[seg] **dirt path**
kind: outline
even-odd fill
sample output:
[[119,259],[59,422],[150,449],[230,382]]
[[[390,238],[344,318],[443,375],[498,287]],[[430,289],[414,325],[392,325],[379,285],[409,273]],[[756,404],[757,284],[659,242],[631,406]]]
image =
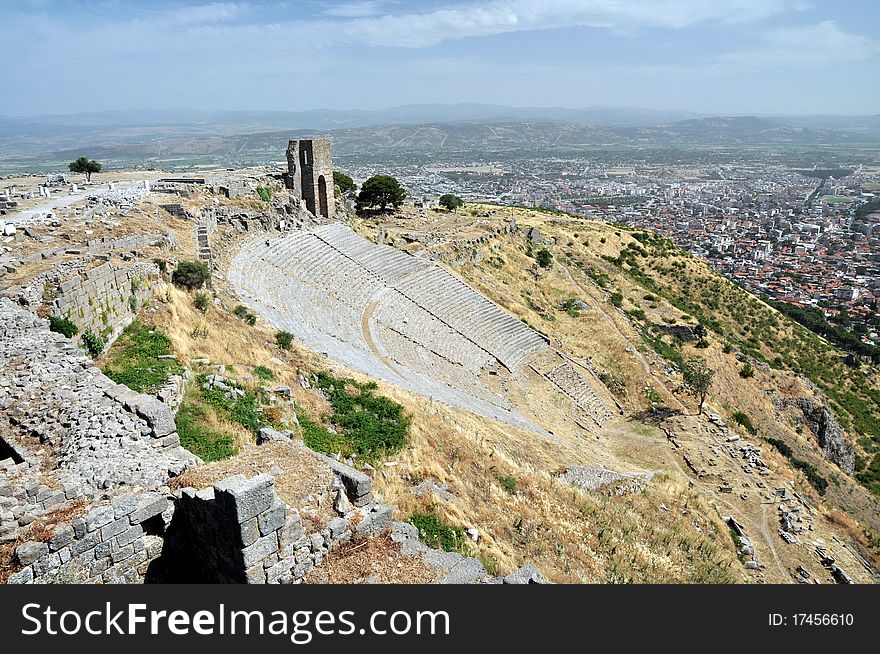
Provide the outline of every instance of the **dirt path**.
[[[616,321],[609,313],[605,311],[601,304],[597,299],[593,290],[581,284],[572,274],[568,266],[563,265],[562,267],[569,281],[578,289],[588,296],[593,302],[592,307],[596,312],[604,318],[621,340],[628,344],[631,344],[631,340],[620,328]],[[670,397],[680,410],[686,411],[687,409],[675,396],[673,392],[667,387],[663,380],[653,374],[650,364],[644,355],[636,348],[632,346],[632,353],[641,366],[644,372],[650,377],[668,393]]]

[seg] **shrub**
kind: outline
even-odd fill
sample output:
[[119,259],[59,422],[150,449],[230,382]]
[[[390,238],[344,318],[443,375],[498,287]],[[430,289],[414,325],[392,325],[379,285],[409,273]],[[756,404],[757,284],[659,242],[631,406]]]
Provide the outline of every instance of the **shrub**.
[[463,529],[445,524],[437,515],[431,512],[414,512],[408,521],[418,529],[420,538],[424,543],[431,547],[442,549],[447,552],[464,550],[467,543],[466,535]]
[[195,293],[194,300],[194,304],[197,310],[201,311],[203,313],[207,312],[210,305],[210,295],[206,292],[200,291]]
[[614,291],[609,298],[609,301],[614,307],[619,308],[622,306],[623,300],[623,294],[619,291]]
[[278,331],[275,336],[276,342],[279,347],[284,350],[290,350],[293,342],[293,336],[290,332],[284,331]]
[[696,347],[700,349],[704,349],[708,348],[710,344],[708,340],[704,338],[702,338],[696,343]]
[[754,367],[749,363],[745,363],[742,367],[739,372],[739,377],[746,379],[754,377],[755,371]]
[[551,253],[545,248],[543,248],[537,252],[536,259],[538,265],[544,268],[548,268],[548,269],[552,267],[553,257]]
[[79,332],[78,327],[66,317],[50,316],[49,319],[50,327],[50,331],[56,332],[61,334],[68,338],[71,338]]
[[210,279],[210,272],[206,264],[200,262],[190,261],[180,261],[172,275],[172,282],[176,285],[192,290],[201,288]]
[[735,411],[732,415],[733,420],[747,431],[750,435],[756,435],[758,431],[747,414],[741,411]]
[[261,186],[256,188],[256,191],[261,200],[266,203],[270,202],[272,195],[270,188]]
[[167,273],[167,263],[164,259],[154,258],[152,263],[155,263],[159,269],[160,273]]
[[274,381],[276,377],[272,370],[265,366],[259,365],[254,368],[254,374],[259,378],[266,381]]
[[92,357],[96,357],[103,352],[105,346],[105,342],[99,335],[94,334],[90,329],[83,333],[81,339],[82,343],[86,350]]
[[256,323],[257,319],[256,315],[249,311],[249,309],[243,305],[237,305],[233,311],[233,314],[242,319],[247,325],[254,326]]
[[517,489],[517,482],[516,478],[511,475],[506,475],[508,476],[499,477],[499,482],[503,490],[508,493],[512,495],[516,493]]

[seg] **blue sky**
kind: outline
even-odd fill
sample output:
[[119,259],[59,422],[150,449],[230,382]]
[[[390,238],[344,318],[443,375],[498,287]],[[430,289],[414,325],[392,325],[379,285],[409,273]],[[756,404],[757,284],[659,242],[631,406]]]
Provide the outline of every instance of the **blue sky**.
[[787,0],[428,0],[413,2],[382,0],[269,2],[219,2],[14,0],[4,3],[0,55],[3,84],[0,94],[0,115],[22,115],[129,109],[281,110],[379,108],[402,104],[478,102],[528,106],[628,106],[722,114],[879,113],[880,105],[880,2]]

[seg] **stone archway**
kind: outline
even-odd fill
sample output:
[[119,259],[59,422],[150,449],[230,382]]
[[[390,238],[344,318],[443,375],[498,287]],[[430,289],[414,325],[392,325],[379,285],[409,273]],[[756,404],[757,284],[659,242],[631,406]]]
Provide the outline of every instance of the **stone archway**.
[[324,175],[320,175],[318,179],[318,213],[322,216],[329,218],[327,190],[327,184]]

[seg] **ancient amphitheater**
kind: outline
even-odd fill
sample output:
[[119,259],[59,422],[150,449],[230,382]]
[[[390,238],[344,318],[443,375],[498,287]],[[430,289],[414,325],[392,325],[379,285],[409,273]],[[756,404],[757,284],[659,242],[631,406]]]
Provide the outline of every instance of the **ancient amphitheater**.
[[423,260],[393,248],[373,244],[338,222],[264,241],[257,238],[244,243],[228,268],[228,279],[246,303],[276,327],[292,332],[301,343],[369,376],[391,382],[429,398],[528,429],[542,429],[515,411],[504,391],[511,384],[523,384],[527,374],[538,375],[568,397],[595,422],[601,425],[611,415],[606,405],[578,369],[551,348],[547,339],[433,262]]

